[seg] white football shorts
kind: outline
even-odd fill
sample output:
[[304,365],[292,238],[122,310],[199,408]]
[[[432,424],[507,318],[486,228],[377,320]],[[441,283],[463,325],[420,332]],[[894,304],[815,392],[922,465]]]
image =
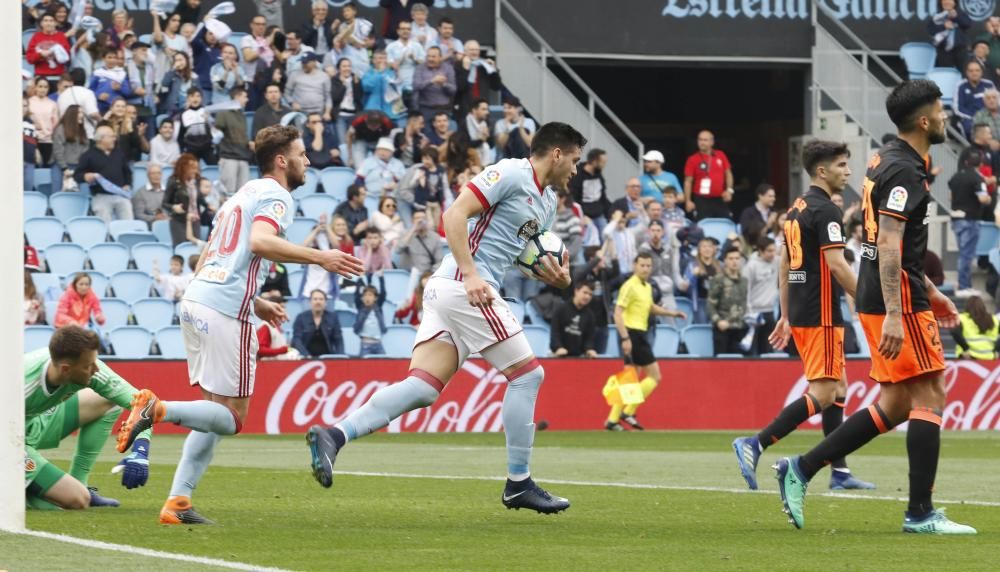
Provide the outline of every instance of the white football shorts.
[[231,397],[249,397],[253,393],[258,345],[258,341],[253,323],[241,321],[197,302],[182,300],[181,305],[181,326],[187,357],[190,385],[197,385],[214,394]]

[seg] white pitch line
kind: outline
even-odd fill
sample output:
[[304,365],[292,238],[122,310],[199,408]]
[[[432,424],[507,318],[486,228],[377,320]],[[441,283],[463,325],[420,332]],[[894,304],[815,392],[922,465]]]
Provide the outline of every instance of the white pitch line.
[[260,572],[289,572],[282,569],[185,554],[173,553],[127,545],[110,543],[48,532],[31,530],[5,532],[57,541],[95,549],[126,553],[132,555],[139,555],[194,564],[198,564],[236,570]]
[[[766,494],[777,495],[777,490],[753,490],[738,488],[649,484],[638,483],[602,482],[549,479],[540,479],[540,482],[561,485],[607,487],[619,488],[726,493],[737,494]],[[335,475],[448,480],[497,481],[503,481],[504,478],[484,476],[470,476],[436,475],[378,472],[354,471],[336,471]],[[893,501],[907,501],[905,497],[834,492],[823,492],[812,495],[832,498]],[[958,504],[991,507],[1000,507],[1000,502],[971,500],[947,500],[934,498],[934,504]]]

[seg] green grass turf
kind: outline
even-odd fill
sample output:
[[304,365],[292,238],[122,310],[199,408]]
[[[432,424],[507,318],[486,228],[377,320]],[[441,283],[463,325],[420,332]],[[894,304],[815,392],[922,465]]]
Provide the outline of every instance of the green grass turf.
[[[122,508],[74,512],[28,512],[28,526],[35,529],[162,550],[296,570],[363,569],[615,569],[654,570],[849,569],[910,570],[935,565],[960,570],[995,570],[1000,547],[1000,506],[947,504],[952,518],[979,527],[980,536],[963,538],[917,537],[899,533],[905,502],[825,496],[827,473],[816,476],[806,507],[807,529],[797,532],[784,520],[769,465],[781,455],[799,453],[818,441],[819,433],[799,432],[764,454],[759,472],[763,493],[745,494],[730,445],[733,433],[538,433],[533,468],[538,479],[677,487],[660,489],[552,483],[548,489],[573,501],[572,509],[554,517],[504,510],[499,500],[505,459],[502,434],[376,435],[348,446],[337,461],[339,471],[475,477],[487,479],[437,479],[339,474],[331,491],[319,488],[307,470],[308,456],[302,437],[241,437],[224,440],[195,497],[195,507],[220,524],[209,528],[158,526],[156,516],[168,490],[182,440],[173,436],[153,438],[151,478],[145,489],[124,491],[108,472],[118,457],[109,446],[90,482],[123,502]],[[945,433],[936,499],[1000,503],[1000,433]],[[130,562],[121,555],[31,538],[0,535],[0,570],[121,569]],[[850,460],[855,473],[878,484],[880,490],[861,496],[906,496],[905,435],[892,434],[880,438]],[[72,438],[47,456],[65,468],[74,444]],[[137,564],[144,568],[193,569],[188,565],[144,558]],[[712,487],[721,491],[687,490],[683,488]]]

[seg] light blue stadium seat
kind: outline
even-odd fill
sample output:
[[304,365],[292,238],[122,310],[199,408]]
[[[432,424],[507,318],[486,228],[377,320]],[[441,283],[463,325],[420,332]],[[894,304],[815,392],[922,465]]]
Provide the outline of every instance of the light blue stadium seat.
[[110,331],[109,338],[113,347],[115,352],[115,356],[128,359],[139,359],[148,358],[153,338],[152,333],[145,328],[138,326],[122,326],[114,329]]
[[719,241],[720,245],[725,242],[730,234],[736,232],[736,225],[732,220],[724,218],[705,218],[697,222],[698,227],[702,229],[706,237],[710,237]]
[[132,313],[137,324],[153,331],[172,325],[175,310],[172,302],[162,298],[145,298],[135,301],[132,305]]
[[677,296],[675,296],[675,301],[676,309],[685,313],[686,317],[684,319],[676,318],[661,318],[665,323],[674,327],[680,330],[687,326],[692,324],[694,315],[694,309],[692,301],[688,298]]
[[[340,325],[345,328],[353,328],[357,315],[357,311],[350,309],[339,309],[334,311],[336,312]],[[391,320],[391,317],[385,317],[386,321]]]
[[338,205],[338,201],[330,195],[318,193],[305,196],[299,200],[299,208],[305,217],[315,219],[319,219],[321,215],[326,215],[328,220],[332,218],[332,214]]
[[547,356],[551,353],[549,345],[550,341],[550,331],[547,326],[531,325],[527,325],[523,327],[523,332],[527,339],[530,346],[536,357],[543,357]]
[[157,242],[146,242],[137,244],[131,248],[132,257],[135,262],[138,269],[149,274],[153,274],[154,262],[158,268],[159,272],[165,275],[169,273],[170,263],[170,259],[173,254],[173,250],[169,245]]
[[361,343],[358,335],[354,333],[353,329],[348,327],[342,327],[342,334],[344,345],[344,353],[353,357],[359,356]]
[[49,204],[54,217],[65,223],[73,218],[87,216],[90,204],[90,196],[82,192],[60,192],[52,194],[49,198]]
[[[209,165],[201,167],[201,176],[210,180],[214,182],[219,180],[220,172],[219,167],[214,165]],[[238,189],[234,190],[226,190],[234,194]]]
[[962,75],[957,69],[945,67],[936,67],[931,69],[927,74],[926,79],[930,80],[937,84],[942,93],[941,101],[945,106],[954,107],[953,101],[957,85],[962,81]]
[[544,318],[534,305],[529,301],[524,303],[525,315],[530,320],[533,325],[549,326],[548,325]]
[[47,300],[58,300],[63,291],[62,283],[60,278],[57,274],[49,273],[31,273],[31,279],[35,286],[37,292]]
[[321,183],[325,193],[329,194],[340,202],[347,200],[347,188],[356,180],[356,174],[354,170],[346,167],[327,167],[320,172]]
[[135,246],[142,243],[155,243],[159,244],[154,234],[147,231],[142,231],[138,232],[123,232],[117,236],[116,241],[127,247],[130,251]]
[[318,223],[317,219],[299,217],[294,220],[285,233],[287,240],[295,244],[302,244],[312,230]]
[[140,220],[114,220],[109,223],[109,231],[112,237],[115,241],[119,241],[120,235],[124,233],[137,232],[145,233],[149,231],[149,228],[145,222]]
[[34,183],[36,191],[46,195],[50,195],[52,191],[52,172],[50,168],[43,168],[39,167],[34,172]]
[[[294,323],[295,318],[304,311],[309,310],[308,300],[294,296],[295,292],[293,289],[293,296],[286,299],[285,306],[287,314],[289,318],[289,324]],[[289,337],[289,343],[291,340]]]
[[411,326],[405,325],[388,325],[386,333],[383,335],[382,344],[388,357],[407,358],[411,357],[413,345],[416,335],[416,329]]
[[49,324],[54,324],[57,311],[58,307],[58,300],[54,300],[50,301],[45,301],[45,310],[46,322]]
[[232,32],[228,37],[227,42],[237,47],[238,57],[239,61],[243,64],[243,51],[240,45],[243,38],[249,35],[248,33],[236,32]]
[[84,264],[87,258],[87,254],[85,249],[77,244],[67,243],[59,243],[48,246],[44,251],[44,256],[49,268],[50,272],[61,275],[69,274],[83,270]]
[[106,241],[108,232],[107,225],[102,218],[84,216],[70,219],[66,224],[66,229],[71,242],[79,245],[88,250],[96,245]]
[[98,271],[110,276],[118,272],[126,270],[129,259],[129,250],[124,245],[116,243],[102,243],[94,246],[87,250],[93,268]]
[[304,184],[293,190],[292,194],[294,199],[299,200],[317,193],[321,178],[320,171],[314,168],[307,168],[305,176],[305,180]]
[[516,319],[518,323],[524,325],[525,308],[526,304],[519,300],[510,299],[506,301],[508,306]]
[[[289,290],[292,296],[298,296],[302,287],[302,282],[304,279],[304,271],[299,270],[297,271],[288,273]],[[303,294],[308,295],[308,292]]]
[[364,204],[367,209],[369,216],[373,213],[378,211],[378,205],[381,200],[381,196],[377,196],[373,194],[368,194],[364,200]]
[[656,334],[653,347],[653,355],[658,358],[667,357],[673,357],[677,355],[680,341],[680,334],[679,330],[673,327],[659,324],[656,328]]
[[976,256],[988,256],[991,250],[999,246],[998,241],[1000,238],[1000,231],[994,223],[991,222],[979,221],[979,237],[976,249]]
[[688,354],[704,357],[712,357],[714,354],[714,348],[713,329],[711,325],[703,324],[696,324],[684,328],[681,332],[681,338],[686,348]]
[[22,48],[25,49],[29,44],[32,36],[37,32],[36,28],[27,28],[22,31]]
[[936,49],[932,44],[925,42],[908,42],[901,46],[899,52],[900,57],[904,62],[906,66],[909,79],[913,80],[925,78],[930,71],[934,66],[936,58]]
[[[253,120],[255,116],[255,111],[245,111],[244,113],[246,120],[246,132],[248,136],[252,141],[253,125]],[[237,50],[241,51],[238,45]]]
[[[385,270],[383,276],[385,281],[386,295],[387,300],[398,304],[408,299],[411,293],[409,289],[410,275],[410,271],[400,270]],[[378,282],[376,278],[375,282],[377,287]],[[386,317],[391,318],[391,316]]]
[[162,358],[167,359],[186,359],[186,351],[180,326],[167,326],[157,330],[155,336]]
[[158,220],[152,222],[151,229],[158,242],[165,244],[172,245],[173,241],[170,229],[170,225],[168,220]]
[[386,321],[387,325],[391,322],[394,315],[397,309],[397,304],[391,301],[387,300],[382,305],[383,316]]
[[30,352],[39,349],[48,347],[49,340],[55,331],[55,327],[44,325],[37,325],[35,326],[26,326],[24,329],[24,352]]
[[[109,278],[101,272],[92,270],[87,270],[86,273],[91,279],[91,288],[97,296],[104,297],[108,289],[110,282]],[[67,285],[71,283],[73,275],[63,276],[62,282]]]
[[184,242],[177,245],[174,249],[174,254],[178,255],[184,258],[185,262],[185,268],[187,268],[187,262],[190,256],[195,255],[200,255],[202,249],[197,245],[190,242]]
[[29,244],[39,250],[43,250],[52,245],[62,241],[65,228],[62,222],[58,219],[54,217],[36,217],[24,221],[24,231]]
[[102,310],[107,320],[103,327],[111,329],[128,325],[131,312],[130,305],[123,300],[116,298],[102,298],[101,301]]
[[23,193],[23,200],[24,220],[36,217],[45,217],[48,209],[48,199],[43,193],[32,191],[27,191]]
[[146,165],[136,164],[132,166],[132,189],[141,189],[148,183],[148,175]]
[[249,176],[250,180],[258,179],[261,178],[260,168],[256,165],[250,165],[249,170]]
[[140,271],[130,271],[126,270],[115,274],[111,276],[111,286],[114,291],[116,297],[121,299],[131,304],[140,299],[149,297],[153,281],[149,275]]

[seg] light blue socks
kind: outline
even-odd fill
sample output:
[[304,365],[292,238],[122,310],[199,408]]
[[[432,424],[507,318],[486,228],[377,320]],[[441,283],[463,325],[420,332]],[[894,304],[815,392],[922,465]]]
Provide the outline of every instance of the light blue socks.
[[534,410],[538,392],[544,378],[544,368],[536,362],[536,367],[525,373],[516,376],[509,381],[502,405],[502,416],[506,437],[508,461],[508,478],[514,481],[521,481],[529,477],[529,464],[533,442],[535,426],[534,419]]
[[384,428],[393,420],[407,412],[433,404],[440,394],[440,382],[424,372],[411,369],[410,376],[399,382],[380,389],[361,407],[336,426],[344,435],[348,441],[361,437]]
[[222,435],[231,435],[237,433],[240,427],[233,411],[224,405],[206,400],[184,402],[180,401],[164,402],[166,409],[163,421],[173,423],[200,432],[210,432]]
[[218,434],[208,432],[192,431],[185,440],[181,459],[176,469],[170,493],[170,497],[179,496],[191,497],[194,489],[207,469],[214,455],[214,448],[221,438]]

